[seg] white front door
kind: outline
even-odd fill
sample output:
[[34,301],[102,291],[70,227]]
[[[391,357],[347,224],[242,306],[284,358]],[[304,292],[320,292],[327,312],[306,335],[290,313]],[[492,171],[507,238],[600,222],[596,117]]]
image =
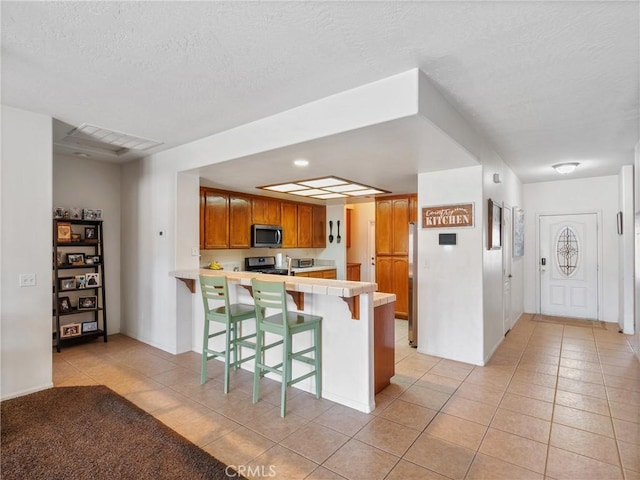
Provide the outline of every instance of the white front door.
[[504,232],[503,245],[503,333],[505,334],[513,327],[512,310],[511,285],[512,281],[512,264],[511,260],[512,254],[512,229],[511,210],[506,204],[503,209],[503,226],[502,231]]
[[540,310],[541,314],[588,319],[598,319],[598,233],[597,214],[557,215],[543,215],[539,216],[540,254],[539,262],[540,274]]

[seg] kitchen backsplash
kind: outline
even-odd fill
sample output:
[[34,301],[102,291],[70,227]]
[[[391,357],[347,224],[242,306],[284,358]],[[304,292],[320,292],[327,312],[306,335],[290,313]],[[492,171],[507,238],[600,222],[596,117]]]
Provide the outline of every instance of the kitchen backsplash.
[[295,249],[257,248],[249,249],[236,249],[200,250],[200,266],[205,267],[214,261],[218,262],[225,270],[233,271],[235,269],[244,270],[244,258],[256,256],[276,256],[277,253],[281,253],[286,257],[287,255],[293,258],[314,258],[317,265],[333,265],[336,263],[329,260],[317,260],[316,258],[322,249],[305,248]]

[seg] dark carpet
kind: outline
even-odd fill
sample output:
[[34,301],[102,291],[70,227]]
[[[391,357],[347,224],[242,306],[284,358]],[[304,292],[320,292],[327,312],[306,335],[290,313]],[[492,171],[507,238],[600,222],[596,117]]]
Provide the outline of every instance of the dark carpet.
[[105,480],[124,479],[215,479],[244,478],[175,432],[135,405],[103,385],[78,387],[59,387],[0,402],[1,413],[0,473],[3,480],[48,479],[82,480],[87,479]]

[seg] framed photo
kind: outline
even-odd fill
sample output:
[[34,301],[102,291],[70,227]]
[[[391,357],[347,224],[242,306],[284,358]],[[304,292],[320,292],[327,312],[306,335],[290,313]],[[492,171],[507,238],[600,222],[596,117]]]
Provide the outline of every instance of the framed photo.
[[58,300],[58,309],[59,313],[67,313],[72,311],[71,302],[69,298],[70,297],[65,296],[63,297],[59,297]]
[[98,322],[96,321],[92,321],[90,322],[83,322],[82,325],[81,333],[85,333],[94,332],[98,331]]
[[64,261],[64,253],[58,250],[55,253],[55,261],[58,266],[59,266],[63,265]]
[[98,273],[86,273],[85,276],[86,282],[86,286],[87,288],[99,286],[100,282],[99,275]]
[[77,336],[81,334],[81,324],[77,323],[61,325],[60,337],[63,338]]
[[89,265],[97,265],[101,263],[100,260],[100,256],[98,255],[87,255],[85,258],[85,263]]
[[502,206],[490,199],[488,201],[488,249],[493,250],[502,248]]
[[524,210],[518,207],[513,207],[513,258],[523,257],[524,253]]
[[94,220],[103,220],[102,213],[102,209],[95,209],[94,212]]
[[75,277],[62,277],[64,278],[59,278],[59,290],[68,290],[75,289]]
[[82,209],[77,207],[70,207],[70,218],[73,219],[82,219]]
[[55,207],[53,212],[54,218],[59,219],[64,218],[64,215],[65,211],[63,207]]
[[82,241],[82,238],[80,233],[71,233],[71,241],[74,242],[78,242]]
[[86,278],[85,274],[80,274],[82,275],[77,275],[73,278],[75,278],[75,288],[85,288],[86,286]]
[[89,242],[93,242],[97,241],[97,231],[96,227],[85,227],[84,230],[84,235],[85,241]]
[[97,296],[86,296],[82,297],[79,297],[78,302],[78,310],[92,310],[96,309],[97,305]]
[[94,220],[95,218],[95,214],[93,209],[84,209],[83,214],[83,218],[86,220]]
[[58,222],[57,225],[57,243],[71,242],[71,224],[64,222]]
[[83,265],[85,264],[85,260],[84,253],[67,253],[67,262],[72,265]]

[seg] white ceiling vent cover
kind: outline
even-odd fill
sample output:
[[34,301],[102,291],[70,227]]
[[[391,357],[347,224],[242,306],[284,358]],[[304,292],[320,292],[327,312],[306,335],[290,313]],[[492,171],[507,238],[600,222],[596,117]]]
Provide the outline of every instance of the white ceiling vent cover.
[[162,142],[153,141],[100,127],[84,123],[78,127],[69,132],[63,140],[77,143],[83,145],[105,149],[118,155],[124,154],[131,150],[147,150],[162,145]]

